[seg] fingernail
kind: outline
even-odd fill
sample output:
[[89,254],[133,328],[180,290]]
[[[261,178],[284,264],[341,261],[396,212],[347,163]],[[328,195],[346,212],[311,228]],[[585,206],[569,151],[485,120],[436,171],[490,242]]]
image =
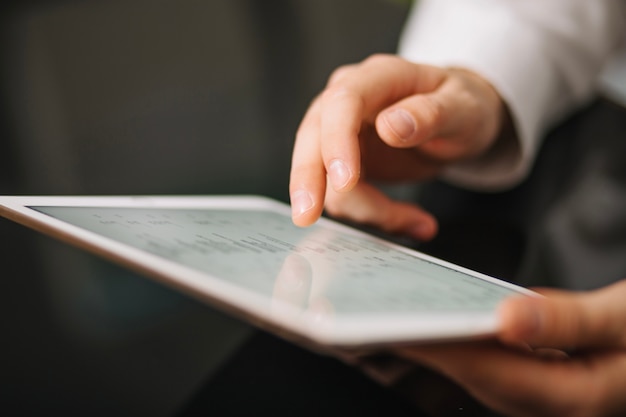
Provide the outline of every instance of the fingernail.
[[392,111],[385,116],[385,120],[390,129],[394,132],[399,139],[404,140],[408,140],[414,133],[416,129],[416,124],[414,118],[406,111],[402,109],[397,109]]
[[296,217],[300,216],[314,207],[314,203],[310,193],[304,190],[298,190],[291,194],[291,198],[292,214]]
[[350,171],[344,162],[338,159],[334,159],[329,166],[329,170],[328,174],[331,182],[335,190],[340,190],[344,188],[348,183],[351,177]]

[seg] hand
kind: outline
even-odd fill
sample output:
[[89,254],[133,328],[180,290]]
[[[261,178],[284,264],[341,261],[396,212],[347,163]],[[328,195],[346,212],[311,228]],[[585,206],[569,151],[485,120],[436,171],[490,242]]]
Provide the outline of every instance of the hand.
[[626,282],[625,280],[603,289],[586,293],[574,293],[562,291],[543,291],[547,298],[515,298],[505,301],[501,307],[502,328],[499,338],[501,343],[475,343],[453,344],[400,349],[397,353],[403,357],[435,369],[458,383],[477,399],[493,409],[508,416],[626,416]]
[[478,156],[487,150],[495,141],[502,127],[505,112],[502,100],[490,84],[476,74],[460,69],[447,69],[411,63],[395,56],[375,55],[358,64],[342,67],[333,73],[324,91],[313,101],[298,130],[293,154],[290,189],[294,223],[301,226],[311,225],[320,216],[325,204],[329,214],[377,226],[387,231],[405,233],[420,239],[429,239],[436,234],[436,221],[432,216],[416,206],[391,200],[367,181],[376,180],[405,182],[429,179],[438,174],[449,163]]

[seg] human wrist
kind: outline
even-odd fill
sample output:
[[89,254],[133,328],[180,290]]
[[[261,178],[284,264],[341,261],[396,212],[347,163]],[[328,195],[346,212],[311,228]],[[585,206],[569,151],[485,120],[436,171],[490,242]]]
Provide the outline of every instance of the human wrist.
[[489,81],[478,73],[469,69],[458,67],[450,67],[448,70],[451,75],[461,79],[465,87],[470,93],[479,98],[482,111],[481,110],[484,126],[483,131],[484,139],[483,153],[488,152],[501,137],[512,134],[513,129],[510,114],[507,105],[498,91]]
[[477,72],[461,67],[451,67],[447,69],[451,75],[462,81],[465,89],[472,95],[478,97],[483,109],[481,120],[486,126],[486,136],[483,140],[483,145],[480,151],[449,166],[443,173],[443,178],[457,185],[471,189],[486,191],[494,191],[506,189],[518,183],[520,178],[524,176],[523,152],[524,152],[513,114],[504,96],[494,84]]

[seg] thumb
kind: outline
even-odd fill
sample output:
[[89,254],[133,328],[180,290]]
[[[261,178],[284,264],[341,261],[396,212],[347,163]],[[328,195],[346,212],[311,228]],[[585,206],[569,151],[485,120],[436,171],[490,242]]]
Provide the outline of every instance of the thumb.
[[497,137],[502,127],[504,104],[497,92],[488,82],[479,76],[468,71],[458,70],[449,70],[448,75],[438,87],[431,91],[408,96],[380,112],[376,119],[376,128],[380,138],[389,146],[397,148],[408,148],[419,147],[420,152],[442,161],[452,161],[478,155],[485,151]]
[[561,349],[577,349],[605,347],[610,348],[626,347],[626,288],[626,280],[598,290],[578,293],[552,290],[541,292],[547,297],[543,298],[537,297],[512,298],[504,301],[499,310],[502,325],[500,335],[502,341],[518,345],[522,343],[535,347],[541,347]]

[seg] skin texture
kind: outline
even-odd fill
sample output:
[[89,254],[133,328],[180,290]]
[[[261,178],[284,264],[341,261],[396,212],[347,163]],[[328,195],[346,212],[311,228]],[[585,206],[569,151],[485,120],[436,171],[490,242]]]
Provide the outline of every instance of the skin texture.
[[522,417],[561,416],[621,416],[626,412],[626,307],[623,301],[626,296],[626,280],[596,291],[577,293],[552,290],[542,290],[546,298],[515,298],[505,301],[500,310],[502,329],[498,340],[489,342],[437,345],[407,348],[396,351],[398,355],[437,370],[467,389],[473,396],[491,408],[508,416]]
[[448,163],[479,156],[493,144],[502,128],[504,104],[490,84],[477,75],[461,69],[446,69],[410,63],[395,56],[375,55],[358,64],[341,67],[332,74],[324,91],[312,102],[298,130],[293,154],[290,188],[294,224],[306,226],[315,222],[325,208],[331,215],[373,225],[390,232],[407,234],[422,240],[431,239],[437,232],[436,220],[418,206],[391,200],[373,186],[371,181],[401,182],[426,180],[435,177]]
[[[415,205],[391,200],[373,185],[373,181],[401,182],[426,180],[438,175],[447,164],[477,157],[487,151],[511,127],[505,105],[495,89],[478,75],[462,69],[433,67],[411,63],[394,56],[376,55],[360,63],[339,68],[331,76],[325,89],[313,100],[297,132],[293,155],[290,188],[293,222],[302,227],[315,222],[325,208],[330,215],[376,226],[388,232],[403,233],[423,241],[437,234],[437,223],[433,216]],[[621,282],[597,291],[578,293],[543,289],[544,298],[511,298],[500,306],[501,331],[493,341],[405,347],[394,352],[401,357],[432,368],[452,379],[485,405],[505,415],[517,417],[566,416],[626,416],[626,282]]]

